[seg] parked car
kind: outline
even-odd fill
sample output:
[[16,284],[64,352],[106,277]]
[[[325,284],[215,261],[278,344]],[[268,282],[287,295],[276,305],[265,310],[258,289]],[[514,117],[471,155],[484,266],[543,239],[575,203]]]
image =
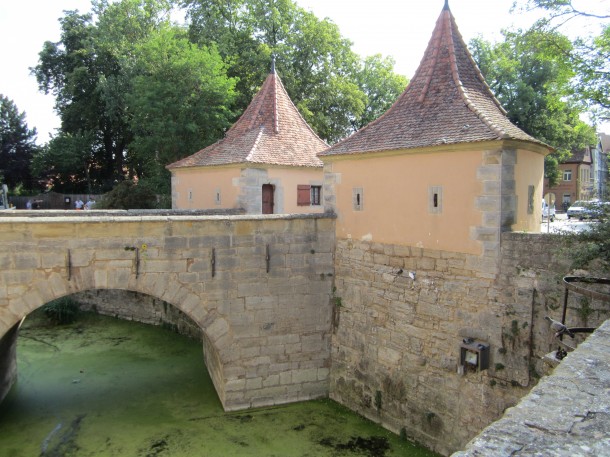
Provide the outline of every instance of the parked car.
[[578,201],[574,203],[569,207],[567,211],[567,215],[568,219],[576,218],[580,220],[589,219],[597,219],[603,214],[604,210],[603,205],[606,204],[596,200],[590,201]]
[[556,210],[554,204],[553,206],[549,206],[543,198],[542,201],[542,218],[543,220],[548,219],[550,219],[550,222],[554,222]]

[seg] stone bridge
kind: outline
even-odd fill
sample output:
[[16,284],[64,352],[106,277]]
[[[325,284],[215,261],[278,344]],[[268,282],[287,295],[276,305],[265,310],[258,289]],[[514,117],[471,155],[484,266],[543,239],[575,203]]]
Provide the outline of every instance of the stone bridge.
[[168,213],[164,215],[90,212],[77,215],[72,212],[13,213],[0,219],[0,399],[8,392],[16,376],[15,347],[20,323],[28,314],[52,300],[79,292],[97,289],[129,290],[153,296],[171,304],[186,314],[201,328],[205,362],[225,411],[311,399],[328,395],[331,339],[334,235],[334,218],[322,215],[288,216],[212,216]]

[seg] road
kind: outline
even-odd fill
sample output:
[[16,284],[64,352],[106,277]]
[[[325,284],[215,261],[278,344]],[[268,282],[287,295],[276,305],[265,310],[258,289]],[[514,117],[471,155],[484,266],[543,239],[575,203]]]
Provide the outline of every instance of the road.
[[589,221],[580,221],[576,219],[568,219],[566,213],[557,213],[554,221],[549,223],[546,219],[542,222],[540,230],[543,233],[579,232],[585,230],[589,227],[591,223],[596,223]]

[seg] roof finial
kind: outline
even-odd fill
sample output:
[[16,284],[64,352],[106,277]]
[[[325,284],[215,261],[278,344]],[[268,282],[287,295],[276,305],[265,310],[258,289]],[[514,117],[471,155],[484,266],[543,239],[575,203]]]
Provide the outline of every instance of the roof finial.
[[445,8],[445,10],[449,10],[449,0],[445,0],[444,10]]
[[271,73],[274,74],[275,74],[276,70],[275,72],[275,55],[272,55],[271,69]]

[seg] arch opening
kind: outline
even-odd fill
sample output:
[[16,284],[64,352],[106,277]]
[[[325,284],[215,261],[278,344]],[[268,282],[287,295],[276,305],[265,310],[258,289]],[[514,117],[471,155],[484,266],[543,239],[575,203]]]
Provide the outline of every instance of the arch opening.
[[7,396],[18,377],[17,356],[17,347],[19,332],[22,323],[30,316],[36,314],[42,314],[45,306],[56,301],[69,299],[76,303],[79,312],[93,313],[114,318],[125,321],[131,321],[143,324],[161,327],[199,342],[202,347],[204,367],[212,380],[217,397],[223,402],[223,391],[222,378],[223,364],[217,347],[206,333],[205,328],[196,321],[178,305],[170,303],[152,295],[138,291],[118,289],[89,289],[58,297],[48,302],[39,304],[31,309],[0,338],[0,402]]

